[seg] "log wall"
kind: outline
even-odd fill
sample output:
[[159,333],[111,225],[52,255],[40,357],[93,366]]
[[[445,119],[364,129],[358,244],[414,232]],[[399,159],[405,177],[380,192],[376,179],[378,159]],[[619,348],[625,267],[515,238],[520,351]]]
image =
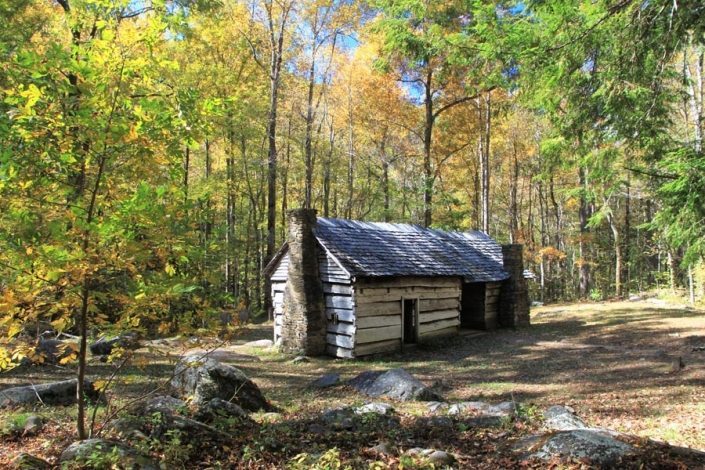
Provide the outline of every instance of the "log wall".
[[387,279],[359,279],[354,286],[354,297],[356,330],[354,354],[359,356],[401,349],[402,327],[402,299],[418,298],[418,341],[422,342],[438,336],[456,334],[460,323],[459,318],[460,299],[461,295],[460,280],[456,278],[416,278],[411,277]]
[[[325,313],[327,318],[326,339],[326,353],[339,357],[352,357],[355,331],[354,317],[353,292],[350,279],[346,272],[329,256],[324,252],[319,252],[319,270],[323,287],[325,306]],[[282,333],[284,291],[288,274],[289,255],[288,253],[282,257],[271,277],[274,325],[274,338],[275,344],[281,339]]]

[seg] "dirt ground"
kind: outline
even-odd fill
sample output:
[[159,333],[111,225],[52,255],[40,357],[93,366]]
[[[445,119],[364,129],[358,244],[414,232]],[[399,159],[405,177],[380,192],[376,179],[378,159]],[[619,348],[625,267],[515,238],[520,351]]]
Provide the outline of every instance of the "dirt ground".
[[[346,387],[317,392],[306,389],[309,383],[324,373],[337,372],[346,380],[365,370],[403,367],[426,383],[435,385],[450,402],[480,400],[495,402],[513,400],[542,407],[554,404],[568,404],[589,424],[678,445],[705,450],[705,312],[656,302],[639,302],[556,305],[532,309],[532,326],[526,329],[497,331],[455,338],[403,353],[358,360],[337,360],[330,358],[313,358],[308,362],[292,365],[291,358],[272,351],[242,346],[247,340],[271,338],[271,324],[246,326],[225,348],[220,357],[245,371],[260,387],[266,396],[281,409],[283,419],[305,416],[345,404],[361,404],[366,400]],[[154,342],[151,349],[140,350],[138,364],[124,370],[113,392],[118,402],[153,389],[160,379],[169,378],[178,355],[188,348],[208,348],[217,343],[212,340],[196,344],[191,341]],[[51,419],[50,432],[43,437],[0,443],[9,452],[0,452],[0,468],[17,451],[28,448],[39,455],[52,456],[70,440],[72,408],[38,411]],[[45,366],[13,371],[0,375],[0,387],[59,379],[73,374],[72,370],[53,366]],[[417,403],[394,404],[402,414],[420,416],[426,408]],[[108,374],[112,367],[93,360],[90,367],[91,378]]]

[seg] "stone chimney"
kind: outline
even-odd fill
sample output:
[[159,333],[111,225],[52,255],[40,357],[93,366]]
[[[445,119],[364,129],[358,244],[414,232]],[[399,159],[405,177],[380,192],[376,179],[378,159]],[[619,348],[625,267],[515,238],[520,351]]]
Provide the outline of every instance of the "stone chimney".
[[519,244],[502,245],[503,261],[504,269],[510,276],[502,285],[500,293],[499,306],[499,323],[505,327],[530,326],[530,322],[528,288],[527,283],[524,277],[523,256],[523,246]]
[[283,351],[296,354],[319,355],[326,353],[326,321],[323,288],[319,275],[318,258],[318,247],[313,231],[317,221],[315,209],[294,209],[287,213],[288,228],[289,266],[284,298],[281,346]]

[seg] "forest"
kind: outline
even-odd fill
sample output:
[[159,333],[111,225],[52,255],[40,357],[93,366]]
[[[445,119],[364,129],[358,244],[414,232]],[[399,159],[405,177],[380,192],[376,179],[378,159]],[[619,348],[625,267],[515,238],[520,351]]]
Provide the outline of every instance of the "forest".
[[[705,303],[705,109],[705,5],[699,0],[367,0],[2,0],[0,10],[0,371],[39,358],[35,342],[22,339],[47,327],[79,339],[62,365],[78,360],[78,399],[81,404],[89,338],[98,332],[137,330],[152,338],[222,329],[223,317],[267,320],[271,305],[263,269],[286,239],[286,212],[294,208],[315,208],[321,217],[408,223],[449,230],[481,230],[500,242],[523,244],[525,267],[533,272],[531,299],[541,304],[629,299],[647,292],[695,306]],[[79,405],[78,436],[88,437],[83,407]]]

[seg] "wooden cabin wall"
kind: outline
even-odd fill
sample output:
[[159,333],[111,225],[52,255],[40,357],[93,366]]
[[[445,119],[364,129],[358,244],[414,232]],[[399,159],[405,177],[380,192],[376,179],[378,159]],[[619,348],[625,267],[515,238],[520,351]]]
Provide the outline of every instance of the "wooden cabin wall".
[[402,298],[417,298],[419,311],[418,340],[422,342],[439,336],[456,334],[460,323],[459,314],[461,291],[460,280],[455,278],[408,278],[387,279],[359,279],[354,286],[355,318],[356,327],[354,356],[359,356],[401,349],[402,325]]
[[288,276],[289,258],[289,253],[283,256],[271,277],[271,294],[273,310],[274,334],[274,341],[276,345],[281,336],[284,295],[285,287]]
[[344,270],[329,256],[324,252],[319,252],[319,271],[323,286],[327,320],[327,353],[336,357],[352,358],[355,339],[353,292],[350,278]]
[[491,330],[496,329],[499,324],[498,310],[499,302],[499,298],[501,283],[497,282],[487,282],[485,290],[485,325],[486,329]]
[[[327,352],[337,357],[353,357],[354,336],[355,332],[351,281],[348,275],[324,252],[319,252],[319,271],[323,286],[326,316],[328,320],[327,327]],[[283,256],[271,277],[271,286],[273,306],[274,336],[275,344],[281,336],[282,321],[284,313],[283,309],[286,281],[288,277],[289,253]]]

